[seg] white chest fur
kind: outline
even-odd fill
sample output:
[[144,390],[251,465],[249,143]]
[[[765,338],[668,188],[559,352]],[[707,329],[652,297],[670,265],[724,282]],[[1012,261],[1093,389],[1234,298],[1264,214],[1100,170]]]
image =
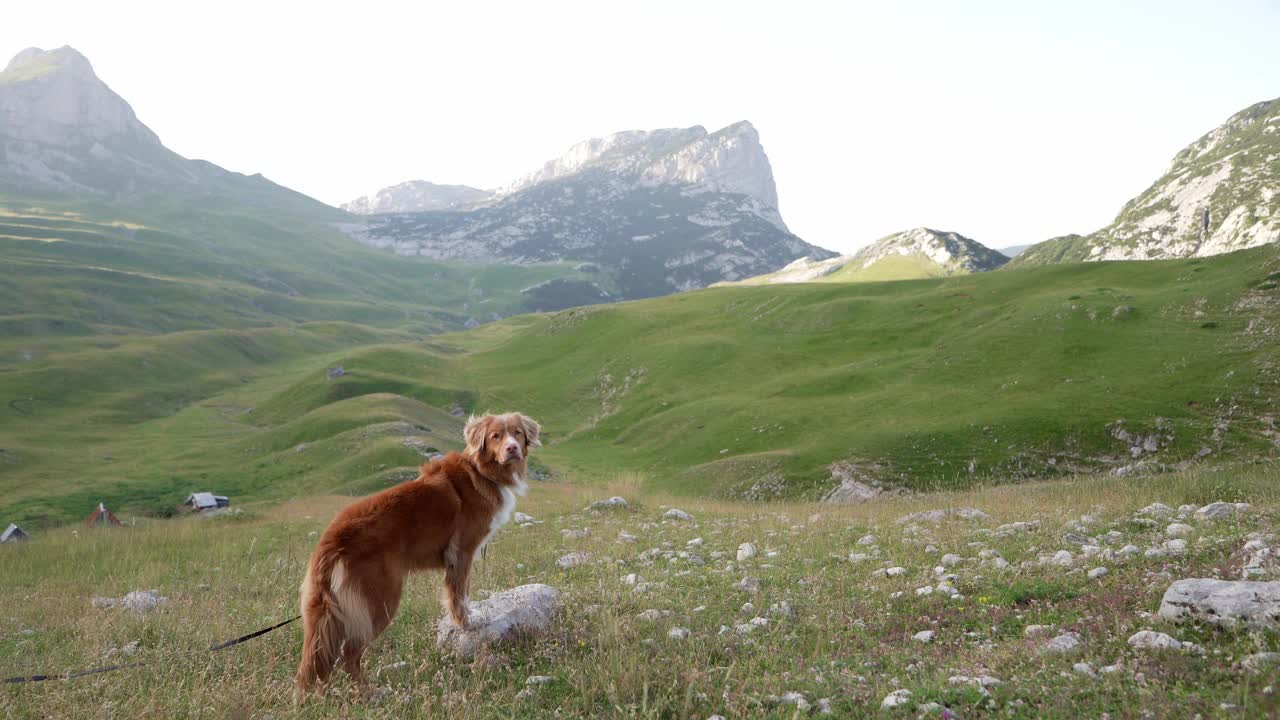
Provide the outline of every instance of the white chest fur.
[[527,485],[518,474],[513,474],[514,485],[508,486],[504,485],[499,488],[502,499],[502,503],[491,520],[489,531],[490,536],[499,528],[509,522],[515,509],[517,497],[523,497],[527,489]]

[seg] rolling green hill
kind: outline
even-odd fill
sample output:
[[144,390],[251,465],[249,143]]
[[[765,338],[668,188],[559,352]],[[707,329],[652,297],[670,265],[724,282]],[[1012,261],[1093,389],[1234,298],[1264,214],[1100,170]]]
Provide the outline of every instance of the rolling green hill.
[[[409,476],[427,454],[456,447],[463,412],[518,408],[542,420],[547,437],[538,472],[591,483],[628,475],[669,493],[755,498],[822,496],[843,476],[913,491],[1097,471],[1154,472],[1179,464],[1276,455],[1277,372],[1274,349],[1280,321],[1280,250],[1270,247],[1208,259],[1075,265],[900,282],[719,288],[645,301],[515,317],[467,332],[414,341],[400,331],[321,323],[246,331],[199,331],[115,339],[98,347],[77,338],[47,336],[43,350],[24,360],[6,340],[0,376],[0,422],[5,438],[0,458],[0,517],[36,523],[76,519],[98,500],[155,511],[170,507],[191,489],[210,489],[244,499],[289,497],[315,492],[365,492]],[[330,379],[325,369],[339,365],[346,373]]]

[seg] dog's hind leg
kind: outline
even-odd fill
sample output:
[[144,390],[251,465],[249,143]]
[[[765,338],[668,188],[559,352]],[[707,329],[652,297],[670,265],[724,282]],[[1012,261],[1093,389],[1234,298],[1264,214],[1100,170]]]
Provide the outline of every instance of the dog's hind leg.
[[362,659],[367,647],[357,641],[349,641],[343,648],[343,654],[342,659],[343,667],[362,694],[367,696],[370,692],[370,688],[362,672]]

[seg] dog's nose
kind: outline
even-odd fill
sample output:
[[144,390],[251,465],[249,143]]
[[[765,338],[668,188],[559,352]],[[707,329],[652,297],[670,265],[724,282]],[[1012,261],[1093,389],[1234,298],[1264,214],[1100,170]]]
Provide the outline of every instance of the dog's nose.
[[518,457],[520,453],[520,447],[516,444],[510,444],[507,448],[508,455],[514,456]]

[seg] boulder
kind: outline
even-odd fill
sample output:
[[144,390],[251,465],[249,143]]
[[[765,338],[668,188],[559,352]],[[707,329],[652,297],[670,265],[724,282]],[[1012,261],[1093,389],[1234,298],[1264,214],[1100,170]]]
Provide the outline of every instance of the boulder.
[[1280,581],[1263,582],[1258,581],[1202,579],[1182,579],[1173,583],[1165,593],[1158,612],[1163,619],[1176,622],[1198,620],[1222,627],[1274,627],[1280,620]]
[[615,496],[607,499],[593,502],[584,509],[587,511],[596,512],[612,510],[625,510],[628,506],[628,502],[622,496]]
[[1132,647],[1139,650],[1179,650],[1182,646],[1182,642],[1164,633],[1148,630],[1142,630],[1129,637],[1127,642]]
[[485,600],[473,603],[470,608],[470,628],[464,630],[453,623],[448,614],[439,620],[437,630],[437,643],[442,649],[469,658],[480,648],[540,633],[548,629],[560,609],[559,591],[545,584],[529,584],[496,593]]
[[1196,520],[1210,520],[1221,519],[1231,517],[1238,513],[1247,510],[1250,506],[1246,503],[1237,503],[1215,502],[1204,506],[1195,511],[1194,516]]

